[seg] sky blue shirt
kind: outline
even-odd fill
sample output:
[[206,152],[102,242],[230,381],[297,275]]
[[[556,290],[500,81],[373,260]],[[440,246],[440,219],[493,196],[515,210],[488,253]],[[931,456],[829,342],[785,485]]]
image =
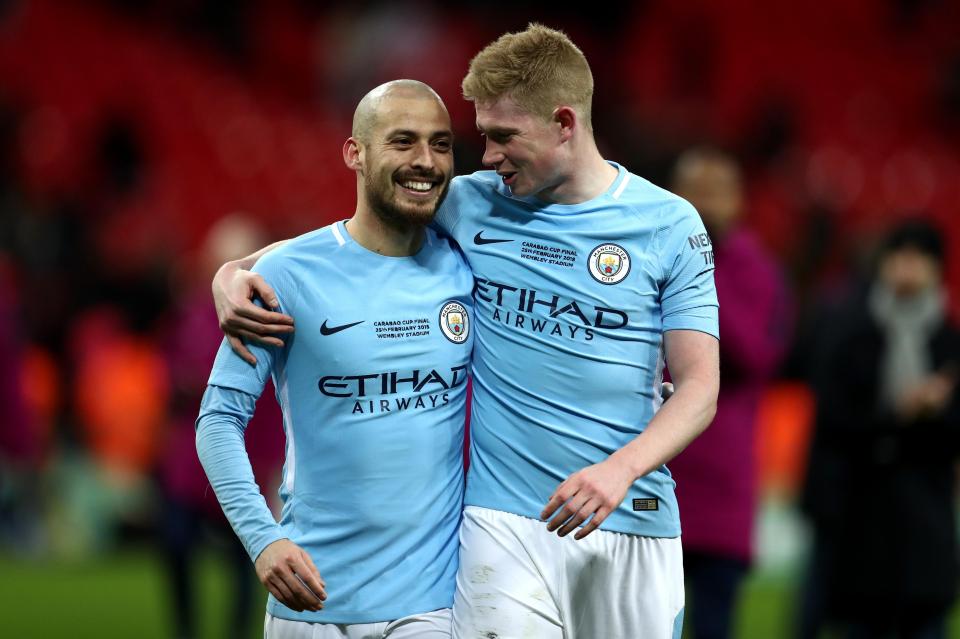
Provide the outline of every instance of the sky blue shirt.
[[[472,448],[465,503],[537,518],[556,487],[574,472],[603,460],[640,434],[661,405],[660,388],[664,366],[663,333],[668,330],[690,329],[718,336],[718,305],[714,286],[712,246],[697,212],[687,202],[614,164],[619,174],[607,191],[590,201],[574,205],[548,204],[534,198],[515,198],[493,171],[455,178],[436,222],[459,242],[474,272],[477,333],[473,363]],[[606,519],[601,529],[646,536],[675,537],[681,533],[674,484],[666,466],[634,482],[621,506]]]
[[[323,611],[296,613],[270,597],[267,611],[281,618],[328,623],[365,623],[391,620],[452,605],[463,494],[462,451],[466,385],[473,335],[472,278],[462,254],[446,239],[430,229],[421,250],[413,257],[388,257],[373,253],[353,241],[341,222],[298,237],[264,256],[254,267],[276,291],[282,311],[295,317],[296,331],[282,348],[250,346],[259,361],[255,368],[245,363],[224,342],[218,352],[197,423],[197,451],[226,514],[253,560],[270,543],[286,536],[309,552],[326,583],[329,597]],[[255,483],[243,445],[243,430],[268,377],[272,377],[283,414],[286,450],[280,494],[283,505],[279,524],[274,520]]]

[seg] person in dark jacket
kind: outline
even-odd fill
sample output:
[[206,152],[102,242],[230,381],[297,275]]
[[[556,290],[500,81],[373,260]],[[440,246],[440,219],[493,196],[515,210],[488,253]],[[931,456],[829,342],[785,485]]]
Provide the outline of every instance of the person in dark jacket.
[[802,505],[813,526],[814,544],[799,625],[801,637],[814,637],[824,617],[841,623],[851,638],[946,638],[946,615],[954,599],[958,575],[954,485],[960,423],[960,393],[956,390],[960,365],[960,335],[948,321],[943,275],[943,242],[936,229],[924,221],[907,221],[893,230],[881,249],[875,275],[865,291],[821,321],[811,373],[818,405],[816,425]]

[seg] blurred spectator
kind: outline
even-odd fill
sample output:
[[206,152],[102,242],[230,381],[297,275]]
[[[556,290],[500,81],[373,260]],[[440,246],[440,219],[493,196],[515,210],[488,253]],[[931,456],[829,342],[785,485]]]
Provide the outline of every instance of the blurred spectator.
[[[259,225],[240,214],[221,218],[209,231],[197,261],[184,260],[174,285],[180,300],[171,311],[165,346],[172,388],[169,422],[159,464],[159,476],[164,497],[159,530],[172,597],[176,638],[183,639],[198,636],[198,598],[197,575],[193,572],[200,550],[214,542],[227,558],[232,575],[228,610],[221,612],[228,619],[224,627],[228,637],[250,636],[250,611],[258,607],[253,603],[256,587],[248,555],[232,531],[208,482],[196,453],[194,423],[211,366],[222,338],[209,293],[209,284],[216,269],[224,262],[249,254],[267,242]],[[263,393],[267,400],[260,403],[246,433],[247,446],[256,477],[264,487],[264,494],[269,494],[277,480],[284,438],[278,405]]]
[[814,638],[828,622],[840,622],[849,638],[946,638],[945,618],[955,595],[958,574],[955,514],[955,467],[960,429],[960,397],[955,388],[960,367],[960,334],[948,324],[943,279],[944,254],[941,236],[928,222],[908,221],[894,229],[882,246],[875,274],[863,290],[824,315],[818,326],[810,372],[819,407],[802,505],[813,526],[814,540],[809,572],[800,608],[799,637]]
[[761,247],[754,235],[739,223],[743,208],[743,193],[740,170],[735,159],[716,149],[700,148],[685,152],[674,169],[673,190],[696,206],[711,237],[716,268],[715,278],[720,307],[721,357],[722,380],[717,413],[712,425],[669,465],[676,480],[683,525],[684,568],[691,605],[687,623],[695,639],[724,639],[731,636],[731,620],[738,588],[749,567],[752,552],[751,543],[756,498],[755,425],[758,404],[767,381],[776,370],[785,351],[789,327],[787,293],[776,263]]
[[22,397],[19,378],[25,339],[19,311],[21,304],[17,275],[17,263],[12,248],[12,221],[19,206],[19,197],[15,176],[15,133],[20,115],[0,93],[0,291],[5,292],[0,301],[0,353],[6,365],[0,375],[0,403],[4,408],[4,419],[0,423],[0,473],[7,463],[21,463],[29,466],[37,460],[36,443],[31,441],[31,431],[27,423],[27,408]]
[[0,299],[0,357],[5,364],[0,372],[0,404],[3,408],[3,417],[0,421],[0,547],[8,546],[22,551],[32,550],[37,541],[39,521],[32,511],[37,491],[34,470],[39,466],[42,455],[42,438],[23,395],[22,379],[24,364],[24,343],[17,311],[18,297],[9,262],[4,254],[0,251],[0,289],[5,293]]
[[156,457],[157,442],[166,411],[169,393],[166,367],[150,336],[135,333],[115,307],[106,306],[86,311],[76,322],[72,333],[76,371],[74,383],[74,402],[84,435],[84,442],[101,466],[111,472],[142,476],[149,472]]
[[60,362],[62,368],[69,366],[64,400],[69,405],[62,411],[62,418],[77,439],[72,442],[61,433],[56,458],[50,470],[53,482],[51,497],[56,520],[51,531],[51,542],[55,550],[79,556],[89,553],[111,550],[117,542],[142,535],[149,530],[154,512],[152,472],[156,463],[169,397],[169,384],[165,362],[152,334],[145,330],[137,330],[126,309],[114,303],[102,303],[84,310],[72,318],[68,336],[68,359]]
[[26,290],[46,292],[25,302],[27,316],[33,320],[33,338],[57,356],[65,396],[58,420],[61,428],[58,458],[50,470],[55,484],[52,507],[62,519],[51,538],[54,547],[76,553],[109,549],[117,541],[146,534],[153,522],[154,471],[168,408],[170,389],[167,366],[157,342],[156,329],[166,302],[165,288],[156,286],[169,267],[164,251],[136,243],[128,225],[123,251],[108,252],[102,236],[114,232],[122,218],[122,201],[136,189],[146,168],[135,124],[119,116],[110,116],[94,137],[84,177],[64,200],[71,205],[55,207],[50,215],[25,215],[21,245],[26,264],[35,263],[38,269],[25,269]]

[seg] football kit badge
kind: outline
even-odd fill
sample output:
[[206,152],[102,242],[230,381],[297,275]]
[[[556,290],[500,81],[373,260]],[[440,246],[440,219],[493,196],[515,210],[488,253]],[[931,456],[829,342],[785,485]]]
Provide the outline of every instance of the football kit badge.
[[469,318],[465,307],[461,304],[455,301],[451,301],[444,304],[439,315],[439,322],[441,330],[446,338],[452,342],[459,344],[464,343],[467,339],[469,332]]
[[591,252],[588,262],[589,272],[594,279],[601,283],[610,285],[618,283],[625,279],[630,269],[630,257],[626,250],[615,244],[609,243],[598,246]]

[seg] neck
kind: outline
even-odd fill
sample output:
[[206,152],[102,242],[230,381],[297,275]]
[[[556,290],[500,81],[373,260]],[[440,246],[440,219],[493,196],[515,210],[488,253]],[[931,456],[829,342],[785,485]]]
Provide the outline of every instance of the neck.
[[357,210],[352,218],[346,222],[346,227],[351,236],[358,244],[371,251],[385,256],[400,257],[412,256],[419,251],[424,239],[424,228],[420,226],[397,226],[386,223],[366,206],[358,205]]
[[618,170],[605,161],[597,148],[594,140],[591,135],[589,138],[578,142],[571,141],[572,145],[579,144],[581,148],[571,146],[569,166],[562,175],[558,184],[554,187],[543,190],[537,195],[540,199],[559,204],[578,204],[592,199],[604,193],[614,182],[618,174]]

